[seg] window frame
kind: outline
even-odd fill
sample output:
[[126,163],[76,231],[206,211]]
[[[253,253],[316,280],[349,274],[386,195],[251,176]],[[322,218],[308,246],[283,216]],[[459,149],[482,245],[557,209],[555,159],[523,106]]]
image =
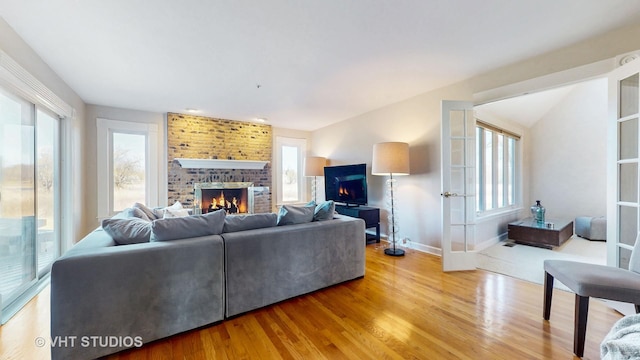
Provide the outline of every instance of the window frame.
[[[304,180],[304,159],[306,154],[307,140],[303,138],[295,138],[280,136],[276,136],[276,167],[275,171],[276,185],[276,205],[279,206],[285,204],[299,204],[305,202],[306,187],[306,183]],[[297,148],[297,179],[298,199],[291,201],[283,201],[283,187],[282,183],[283,179],[282,175],[283,171],[282,151],[284,146],[293,147]]]
[[[476,119],[476,141],[478,145],[476,149],[476,163],[477,171],[476,186],[477,192],[476,213],[479,217],[516,209],[521,206],[521,188],[520,184],[521,172],[521,136]],[[485,143],[487,133],[491,133],[491,185],[492,189],[499,189],[498,182],[498,174],[500,170],[498,163],[499,156],[498,151],[499,136],[503,138],[502,153],[502,194],[492,190],[491,208],[487,209],[487,175],[484,164],[487,158]],[[510,139],[513,139],[513,147],[509,146]],[[500,198],[504,200],[503,204],[498,203]],[[508,193],[511,188],[513,193]],[[510,161],[513,162],[510,168]],[[512,202],[508,203],[510,198]]]
[[142,135],[146,137],[145,152],[146,150],[145,163],[145,204],[152,207],[158,205],[159,196],[158,167],[158,124],[96,118],[97,130],[97,167],[98,177],[97,181],[98,197],[98,219],[101,220],[115,215],[118,211],[113,208],[113,152],[113,134],[118,133]]

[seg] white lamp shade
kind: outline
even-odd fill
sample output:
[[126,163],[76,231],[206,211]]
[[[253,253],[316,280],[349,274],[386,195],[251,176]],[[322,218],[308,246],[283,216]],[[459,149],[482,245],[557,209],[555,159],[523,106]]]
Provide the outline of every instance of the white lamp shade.
[[391,174],[396,175],[408,175],[410,170],[409,161],[409,146],[407,143],[397,142],[386,142],[375,144],[373,148],[372,169],[372,175],[387,175]]
[[305,160],[304,172],[304,176],[324,176],[324,168],[326,165],[327,159],[323,157],[306,157]]

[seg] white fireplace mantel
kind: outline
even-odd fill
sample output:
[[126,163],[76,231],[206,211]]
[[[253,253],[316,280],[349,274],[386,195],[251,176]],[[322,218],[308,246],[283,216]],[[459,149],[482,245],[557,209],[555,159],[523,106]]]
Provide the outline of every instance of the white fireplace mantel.
[[263,169],[268,162],[269,161],[240,160],[212,159],[202,159],[180,158],[175,158],[174,160],[178,161],[182,168],[214,169]]

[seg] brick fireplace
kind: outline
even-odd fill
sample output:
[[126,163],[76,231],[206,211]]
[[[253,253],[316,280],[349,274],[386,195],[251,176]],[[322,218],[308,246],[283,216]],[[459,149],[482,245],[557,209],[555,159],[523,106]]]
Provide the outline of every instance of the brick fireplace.
[[[237,209],[238,213],[260,213],[272,211],[271,188],[272,128],[268,125],[181,114],[167,113],[168,165],[168,204],[179,201],[186,207],[194,207],[194,213],[207,213],[210,209],[223,208],[231,214]],[[243,165],[252,161],[264,164],[257,167]],[[215,197],[217,203],[210,207]],[[187,160],[196,160],[187,165]]]

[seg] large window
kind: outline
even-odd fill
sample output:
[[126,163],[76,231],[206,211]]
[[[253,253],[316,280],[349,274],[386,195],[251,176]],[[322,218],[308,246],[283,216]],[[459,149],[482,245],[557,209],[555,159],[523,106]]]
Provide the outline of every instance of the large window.
[[98,218],[106,218],[138,202],[153,206],[158,205],[158,171],[157,124],[151,124],[101,119],[97,119],[98,141],[98,190]]
[[276,169],[277,204],[294,203],[299,203],[304,201],[305,184],[303,180],[303,164],[306,146],[306,140],[293,138],[280,137],[276,137],[276,156],[277,160]]
[[476,175],[476,191],[477,195],[476,208],[477,212],[486,212],[509,208],[516,204],[517,194],[517,181],[516,170],[518,166],[518,156],[519,136],[482,122],[478,121],[476,129],[476,164],[477,168]]

